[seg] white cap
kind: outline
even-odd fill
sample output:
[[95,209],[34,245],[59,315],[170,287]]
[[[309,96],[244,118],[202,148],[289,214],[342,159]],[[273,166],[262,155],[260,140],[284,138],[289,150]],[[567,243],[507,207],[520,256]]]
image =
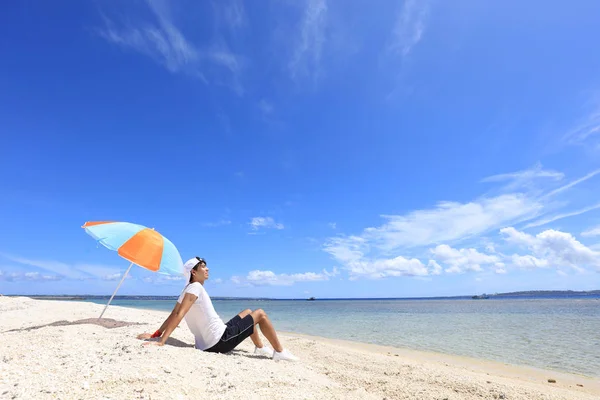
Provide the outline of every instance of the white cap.
[[198,257],[194,257],[185,262],[184,266],[183,267],[185,276],[187,281],[189,281],[190,276],[192,268],[195,266],[201,261]]

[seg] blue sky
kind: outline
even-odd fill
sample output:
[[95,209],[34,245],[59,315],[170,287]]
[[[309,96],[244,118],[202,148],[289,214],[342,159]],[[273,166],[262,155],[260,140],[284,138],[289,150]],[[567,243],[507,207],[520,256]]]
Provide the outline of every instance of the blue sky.
[[[128,264],[116,254],[96,244],[80,227],[87,220],[123,220],[154,227],[176,244],[184,260],[197,255],[207,258],[212,277],[206,286],[212,296],[317,297],[402,297],[452,295],[536,289],[600,289],[600,54],[597,49],[600,3],[592,0],[575,2],[383,1],[373,4],[348,0],[212,1],[106,1],[18,2],[3,6],[0,15],[0,105],[0,294],[111,294]],[[135,267],[118,294],[178,295],[185,282]]]

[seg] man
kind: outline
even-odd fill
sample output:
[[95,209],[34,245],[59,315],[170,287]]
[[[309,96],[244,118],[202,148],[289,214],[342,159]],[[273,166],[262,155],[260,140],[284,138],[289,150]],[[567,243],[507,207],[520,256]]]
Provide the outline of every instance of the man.
[[[144,343],[147,345],[164,345],[172,332],[184,317],[190,330],[195,335],[195,348],[208,352],[228,353],[249,336],[255,345],[255,354],[271,357],[275,360],[296,361],[296,357],[282,347],[272,324],[263,309],[253,310],[248,309],[239,313],[225,324],[215,311],[211,299],[203,286],[209,275],[209,270],[204,259],[196,257],[187,261],[184,265],[184,269],[189,276],[188,283],[180,295],[174,308],[169,316],[154,334],[141,334],[137,338],[144,339],[160,337],[160,341]],[[272,349],[264,346],[254,325],[259,325],[261,331],[274,348]]]

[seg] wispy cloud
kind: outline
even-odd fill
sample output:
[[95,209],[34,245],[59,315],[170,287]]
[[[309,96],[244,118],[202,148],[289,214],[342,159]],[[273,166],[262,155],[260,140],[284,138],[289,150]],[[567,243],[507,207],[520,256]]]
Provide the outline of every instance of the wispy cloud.
[[408,55],[414,47],[421,41],[427,25],[425,25],[429,10],[429,5],[427,0],[405,0],[398,14],[392,33],[390,42],[388,46],[388,51],[394,54],[398,54],[404,57]]
[[121,267],[109,266],[98,264],[82,264],[78,263],[73,265],[73,269],[84,272],[90,277],[105,280],[116,280],[121,278],[126,269],[126,264]]
[[230,225],[231,224],[231,220],[227,219],[221,219],[215,222],[211,222],[203,223],[203,226],[208,227],[217,227],[221,226]]
[[57,281],[63,279],[61,276],[55,275],[42,274],[38,272],[24,272],[26,273],[18,272],[5,273],[0,270],[0,281],[4,280],[5,281],[13,282],[22,281],[40,281],[44,282],[51,281]]
[[200,47],[190,41],[175,23],[167,1],[157,0],[146,0],[145,3],[155,20],[134,24],[124,22],[120,24],[104,16],[105,27],[99,30],[100,35],[108,41],[117,45],[134,50],[151,58],[172,73],[184,73],[209,83],[204,72],[207,63],[218,66],[229,72],[232,80],[232,88],[239,93],[243,92],[239,82],[239,75],[241,71],[241,63],[239,57],[231,52],[224,41],[216,41],[208,46]]
[[65,263],[49,260],[40,260],[27,258],[3,253],[4,254],[0,254],[4,258],[16,263],[21,264],[25,266],[34,267],[48,271],[65,278],[74,279],[84,279],[90,276],[76,269],[71,265]]
[[223,129],[222,133],[223,131],[224,135],[229,138],[233,137],[233,131],[230,119],[225,113],[221,112],[220,112],[216,114],[216,116]]
[[216,14],[216,18],[232,32],[236,32],[247,25],[248,21],[245,10],[243,0],[219,0],[212,3]]
[[340,272],[335,268],[330,272],[324,269],[322,272],[318,273],[310,272],[290,274],[277,274],[268,270],[254,270],[249,272],[247,276],[243,278],[238,276],[231,277],[231,281],[237,284],[256,286],[290,286],[296,283],[303,282],[308,282],[325,281],[335,276]]
[[266,100],[265,99],[261,99],[258,104],[258,106],[260,110],[263,114],[264,116],[268,116],[273,113],[274,108],[272,104]]
[[600,236],[600,226],[596,226],[581,233],[581,236],[588,237],[596,236]]
[[[417,277],[430,275],[431,271],[419,260],[415,258],[407,258],[400,256],[390,258],[362,259],[348,263],[346,267],[352,280],[364,277],[371,279],[378,279],[388,277],[410,276]],[[438,265],[432,264],[433,268],[436,269]]]
[[[543,170],[540,165],[528,170],[484,178],[485,182],[496,182],[503,185],[501,191],[521,190],[490,197],[484,196],[469,202],[440,202],[435,207],[413,211],[400,215],[384,215],[385,223],[379,226],[366,228],[359,235],[340,235],[328,238],[323,245],[323,250],[331,255],[352,277],[363,276],[378,278],[389,276],[422,276],[439,274],[443,271],[449,273],[477,272],[489,269],[501,274],[507,272],[507,265],[516,267],[554,265],[551,261],[543,261],[536,252],[528,255],[507,256],[497,251],[497,244],[487,237],[483,238],[484,234],[496,235],[502,229],[512,225],[528,223],[523,229],[548,224],[560,219],[578,215],[600,208],[598,204],[575,210],[570,210],[548,217],[549,212],[566,208],[570,203],[566,201],[557,202],[554,197],[563,196],[572,188],[596,175],[596,171],[552,190],[565,177],[561,172]],[[465,241],[480,244],[467,248],[450,247]],[[520,232],[521,242],[536,241],[535,237]],[[537,180],[548,184],[538,186]],[[422,259],[406,256],[410,254],[416,255]],[[423,261],[424,257],[430,258],[428,262]]]
[[[40,276],[57,276],[62,279],[85,280],[91,279],[108,280],[113,280],[120,279],[126,268],[127,267],[118,267],[99,264],[95,264],[77,263],[71,264],[50,260],[31,259],[14,255],[1,253],[0,256],[15,263],[19,264],[25,267],[35,267],[52,273],[53,275],[40,274]],[[30,273],[37,273],[34,270]]]
[[349,273],[351,281],[360,277],[365,277],[369,279],[377,279],[395,276],[419,276],[436,275],[441,272],[441,268],[436,262],[430,262],[427,267],[419,260],[415,258],[410,259],[400,256],[392,258],[374,257],[367,257],[365,254],[368,250],[367,240],[361,237],[355,236],[345,237],[330,238],[324,246],[324,250],[330,254],[337,260],[344,265],[344,269]]
[[479,235],[513,221],[517,221],[523,218],[530,218],[538,214],[542,210],[543,205],[524,194],[508,194],[490,198],[481,198],[468,203],[450,202],[440,202],[435,208],[414,211],[404,215],[382,215],[387,222],[380,226],[365,229],[362,235],[372,246],[384,251],[392,251],[402,248],[409,248],[456,241]]
[[321,56],[326,37],[327,15],[328,8],[326,0],[307,0],[307,1],[300,24],[297,42],[294,48],[291,60],[288,65],[292,78],[295,79],[305,76],[315,79],[320,75],[321,67]]
[[580,215],[600,208],[600,203],[595,205],[583,208],[578,210],[572,211],[565,213],[559,214],[546,218],[535,221],[528,224],[524,227],[525,229],[535,227],[542,226],[555,221],[566,218]]
[[554,196],[560,193],[568,190],[575,186],[588,180],[592,178],[600,173],[600,169],[598,169],[587,174],[581,178],[575,180],[550,192],[543,196],[543,198],[546,198]]
[[167,275],[153,274],[152,276],[148,276],[141,279],[145,283],[160,285],[170,284],[174,282],[179,282],[184,280],[184,276],[173,276]]
[[484,178],[480,182],[505,182],[504,190],[511,191],[519,189],[531,189],[535,182],[539,180],[561,181],[564,177],[564,173],[556,171],[543,169],[541,163],[537,163],[535,166],[529,169],[511,173],[500,174]]
[[582,121],[581,121],[577,127],[570,131],[564,136],[564,140],[569,144],[582,144],[587,143],[591,140],[600,136],[600,107],[598,107],[593,111]]
[[335,222],[331,222],[329,223],[328,224],[328,225],[330,228],[335,230],[336,228],[337,230],[337,224]]
[[255,217],[251,219],[250,224],[253,230],[257,230],[261,228],[272,229],[277,229],[279,230],[284,229],[284,225],[282,223],[278,223],[271,217]]

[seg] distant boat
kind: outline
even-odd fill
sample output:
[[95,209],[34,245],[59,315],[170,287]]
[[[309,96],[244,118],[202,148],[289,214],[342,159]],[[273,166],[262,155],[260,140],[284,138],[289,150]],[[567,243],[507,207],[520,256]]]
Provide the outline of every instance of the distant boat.
[[306,300],[308,301],[315,301],[316,300],[315,297],[311,297]]
[[488,295],[484,293],[485,294],[480,295],[476,295],[472,296],[472,299],[489,299],[489,295]]

